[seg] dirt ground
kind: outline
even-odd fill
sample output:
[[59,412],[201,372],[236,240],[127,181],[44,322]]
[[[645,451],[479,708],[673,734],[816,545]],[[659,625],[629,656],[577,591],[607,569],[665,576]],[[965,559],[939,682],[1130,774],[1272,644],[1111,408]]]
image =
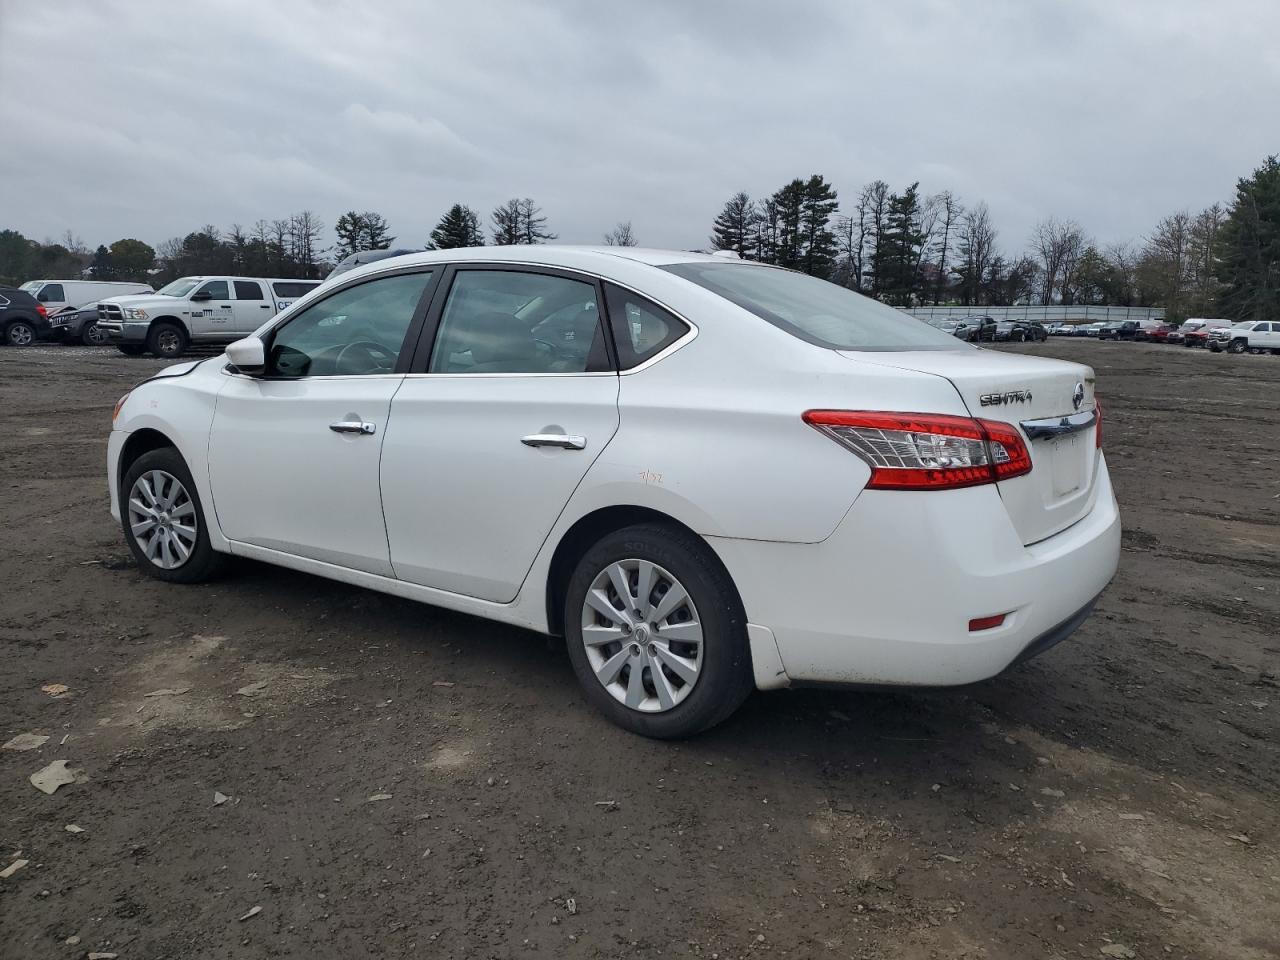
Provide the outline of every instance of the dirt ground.
[[[52,738],[33,751],[0,750],[0,873],[0,958],[77,958],[94,951],[121,958],[443,957],[1274,958],[1280,948],[1280,357],[1211,355],[1178,347],[1055,340],[1023,350],[1093,363],[1105,407],[1105,446],[1126,522],[1121,570],[1091,619],[1069,642],[996,680],[955,693],[786,692],[755,695],[731,721],[690,743],[651,743],[609,726],[582,702],[564,654],[526,632],[246,561],[213,585],[179,588],[140,577],[107,510],[104,446],[113,401],[159,364],[101,349],[0,349],[0,742],[26,732]],[[27,777],[54,760],[67,760],[80,779],[46,796]]]

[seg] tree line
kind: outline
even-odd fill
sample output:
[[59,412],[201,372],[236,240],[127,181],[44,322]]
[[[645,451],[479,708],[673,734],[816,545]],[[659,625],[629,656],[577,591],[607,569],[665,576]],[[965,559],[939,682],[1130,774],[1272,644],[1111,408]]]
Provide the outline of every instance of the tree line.
[[804,271],[898,306],[957,304],[967,306],[1058,303],[1163,306],[1176,321],[1194,315],[1250,319],[1280,316],[1280,162],[1274,155],[1236,185],[1236,195],[1228,207],[1216,203],[1199,212],[1179,211],[1162,218],[1143,240],[1101,246],[1074,220],[1050,217],[1037,224],[1022,250],[1004,251],[987,205],[979,200],[968,204],[949,190],[923,196],[918,182],[897,190],[881,179],[861,187],[850,207],[841,210],[836,190],[820,175],[794,179],[767,197],[753,200],[746,191],[732,195],[714,220],[709,241],[713,248],[734,251],[744,258]]
[[[1046,217],[1018,250],[1004,248],[988,207],[982,200],[967,202],[948,190],[925,195],[917,182],[898,189],[879,179],[863,186],[843,209],[835,187],[821,173],[794,179],[766,197],[754,199],[743,190],[729,198],[713,221],[710,247],[825,278],[894,305],[953,304],[971,306],[1042,303],[1163,306],[1172,320],[1194,315],[1251,319],[1280,316],[1280,161],[1273,155],[1248,177],[1239,178],[1233,200],[1195,212],[1181,210],[1162,218],[1141,241],[1101,245],[1075,220]],[[69,231],[60,241],[37,243],[12,230],[0,230],[0,282],[14,283],[35,277],[79,277],[164,283],[187,274],[234,274],[312,279],[324,276],[335,261],[359,251],[391,248],[396,240],[385,217],[375,211],[343,212],[334,225],[336,245],[322,247],[323,223],[309,210],[223,231],[211,224],[153,247],[128,237],[91,250]],[[424,241],[405,246],[438,249],[486,245],[536,244],[559,239],[534,199],[512,198],[491,210],[486,224],[475,209],[457,202],[446,211]],[[630,221],[620,221],[601,238],[606,245],[633,246],[637,243]]]

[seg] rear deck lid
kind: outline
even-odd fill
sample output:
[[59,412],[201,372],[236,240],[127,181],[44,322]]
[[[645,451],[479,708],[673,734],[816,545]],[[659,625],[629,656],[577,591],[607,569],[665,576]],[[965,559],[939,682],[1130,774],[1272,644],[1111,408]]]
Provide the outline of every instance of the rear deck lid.
[[973,417],[1016,425],[1026,442],[1032,458],[1032,472],[997,484],[1012,523],[1025,545],[1035,543],[1065,529],[1083,517],[1089,511],[1097,463],[1096,426],[1091,415],[1095,409],[1093,372],[1089,367],[1064,361],[983,350],[884,353],[842,352],[846,357],[860,362],[932,374],[950,380]]

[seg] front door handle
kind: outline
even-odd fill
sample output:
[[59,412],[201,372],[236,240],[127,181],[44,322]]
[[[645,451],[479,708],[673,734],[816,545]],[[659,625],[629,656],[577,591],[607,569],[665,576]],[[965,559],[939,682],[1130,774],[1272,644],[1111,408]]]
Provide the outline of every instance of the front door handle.
[[375,433],[376,427],[374,423],[357,420],[347,420],[343,421],[337,421],[329,424],[329,429],[338,433],[345,433],[365,435],[371,435]]
[[557,447],[568,450],[583,450],[586,445],[586,438],[581,436],[558,434],[532,434],[522,438],[520,442],[531,447]]

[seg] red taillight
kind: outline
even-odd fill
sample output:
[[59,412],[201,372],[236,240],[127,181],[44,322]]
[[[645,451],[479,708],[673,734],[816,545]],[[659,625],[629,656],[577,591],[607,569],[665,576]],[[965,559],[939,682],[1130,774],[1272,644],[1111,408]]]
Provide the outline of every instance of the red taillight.
[[1097,449],[1102,449],[1103,427],[1103,420],[1102,422],[1103,413],[1100,401],[1095,397],[1095,425],[1096,445]]
[[48,311],[44,304],[40,303],[37,303],[36,308],[38,314],[43,318],[47,318],[48,314]]
[[810,410],[803,414],[803,420],[859,456],[872,468],[868,488],[897,490],[948,489],[979,485],[1015,477],[1031,471],[1030,454],[1019,432],[1010,424],[942,414],[906,414],[860,411]]

